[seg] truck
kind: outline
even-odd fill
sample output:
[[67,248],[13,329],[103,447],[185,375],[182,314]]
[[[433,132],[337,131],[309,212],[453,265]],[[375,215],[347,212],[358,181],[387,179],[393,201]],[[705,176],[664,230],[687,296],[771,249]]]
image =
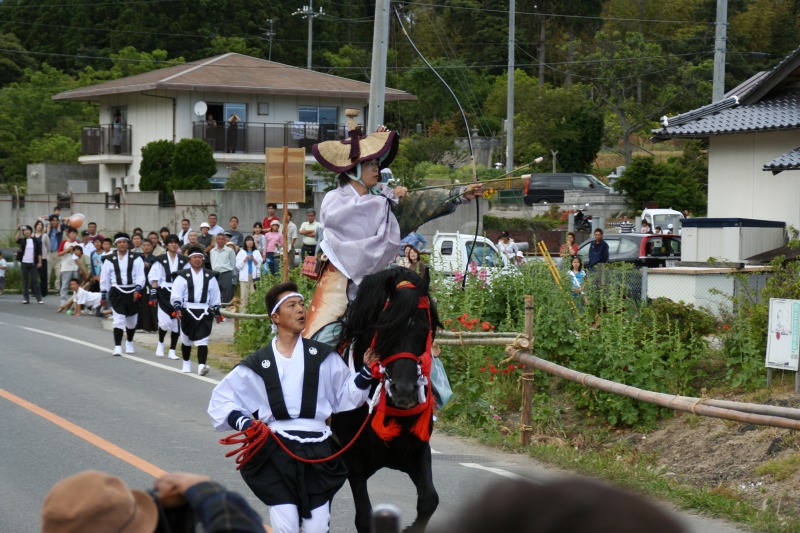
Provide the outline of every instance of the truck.
[[489,277],[493,274],[502,271],[518,271],[515,267],[509,263],[505,255],[501,253],[495,244],[489,239],[483,236],[478,236],[476,240],[474,235],[468,234],[437,232],[434,236],[431,251],[430,265],[433,270],[447,275],[454,276],[456,272],[464,272],[467,268],[467,260],[474,245],[474,250],[471,257],[479,271],[485,271]]
[[660,226],[663,230],[667,230],[669,224],[673,224],[673,234],[679,234],[683,217],[682,213],[673,209],[644,209],[641,216],[642,221],[647,220],[647,221],[653,231],[656,226]]

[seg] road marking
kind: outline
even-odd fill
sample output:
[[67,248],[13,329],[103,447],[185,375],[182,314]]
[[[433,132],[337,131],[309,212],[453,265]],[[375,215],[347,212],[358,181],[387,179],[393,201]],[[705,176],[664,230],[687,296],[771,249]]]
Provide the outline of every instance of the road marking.
[[[40,334],[46,335],[65,340],[97,350],[109,354],[110,350],[106,347],[101,346],[77,339],[47,331],[23,326],[19,326],[11,324],[1,323]],[[122,354],[120,357],[136,362],[177,373],[182,373],[180,369],[157,362],[145,359],[128,354]],[[219,381],[205,376],[201,376],[194,373],[188,373],[186,376],[216,385]]]
[[527,478],[503,469],[484,466],[476,463],[458,463],[465,467],[478,469],[490,472],[505,477],[512,479],[523,480],[528,480]]
[[157,478],[168,472],[104,439],[93,433],[49,411],[27,401],[5,390],[0,388],[0,396],[13,403],[47,420],[113,456]]

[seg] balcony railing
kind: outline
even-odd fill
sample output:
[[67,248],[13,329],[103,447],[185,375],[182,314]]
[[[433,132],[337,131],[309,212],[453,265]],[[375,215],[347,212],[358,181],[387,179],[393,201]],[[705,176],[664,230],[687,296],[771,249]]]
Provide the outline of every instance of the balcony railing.
[[299,122],[287,123],[264,123],[240,122],[235,125],[225,123],[210,125],[204,122],[194,122],[193,127],[193,137],[206,141],[216,153],[254,153],[263,154],[266,147],[304,147],[307,153],[311,153],[311,146],[321,141],[337,139],[345,135],[346,127],[342,125],[306,123]]
[[107,124],[109,125],[92,126],[83,128],[81,137],[82,151],[82,155],[131,155],[131,126],[126,124]]

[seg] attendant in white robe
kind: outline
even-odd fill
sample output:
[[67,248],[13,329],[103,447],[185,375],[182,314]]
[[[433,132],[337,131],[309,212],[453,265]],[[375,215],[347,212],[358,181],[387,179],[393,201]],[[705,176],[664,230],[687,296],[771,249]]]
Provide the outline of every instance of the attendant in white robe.
[[138,313],[133,311],[138,305],[142,289],[146,282],[143,260],[138,256],[133,255],[129,252],[130,238],[126,233],[118,233],[113,240],[117,250],[104,261],[101,268],[100,282],[101,302],[105,302],[110,300],[112,308],[114,344],[113,355],[118,356],[122,354],[122,338],[125,333],[127,340],[125,353],[134,353],[134,337]]
[[169,359],[177,360],[176,348],[180,337],[180,327],[178,321],[172,314],[173,310],[170,302],[171,292],[176,273],[187,267],[188,260],[180,252],[180,239],[177,235],[171,234],[165,238],[166,253],[156,258],[148,274],[148,280],[150,284],[150,299],[149,304],[157,308],[158,333],[159,338],[155,353],[156,357],[164,357],[164,344],[167,332],[171,334],[168,356]]
[[[275,533],[299,533],[301,526],[304,533],[323,533],[328,531],[331,499],[347,479],[347,471],[341,458],[312,464],[294,460],[274,442],[277,437],[295,454],[312,459],[330,458],[338,449],[325,422],[331,414],[354,409],[364,404],[373,381],[367,364],[360,373],[353,373],[339,355],[324,344],[301,338],[306,316],[303,298],[294,282],[284,282],[273,287],[267,294],[267,306],[277,334],[268,345],[250,355],[226,376],[213,391],[208,410],[217,431],[246,430],[252,426],[251,414],[267,425],[272,433],[266,443],[241,470],[243,478],[259,499],[270,506],[270,523]],[[311,371],[311,364],[319,374],[319,380],[304,380],[305,373]]]

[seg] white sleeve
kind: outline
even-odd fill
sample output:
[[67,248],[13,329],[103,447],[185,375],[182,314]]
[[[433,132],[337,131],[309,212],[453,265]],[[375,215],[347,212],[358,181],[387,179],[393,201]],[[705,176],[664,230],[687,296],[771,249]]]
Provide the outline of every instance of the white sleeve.
[[355,379],[358,374],[351,371],[339,353],[334,352],[322,362],[320,369],[320,385],[325,384],[325,395],[332,408],[333,413],[352,410],[361,406],[368,400],[369,388],[365,390],[359,389],[355,384]]
[[245,260],[247,256],[247,253],[243,250],[245,249],[241,249],[238,253],[236,257],[235,265],[237,270],[241,270],[243,268]]
[[221,299],[219,285],[217,279],[213,277],[209,280],[208,293],[208,306],[212,307],[221,305]]
[[162,265],[159,261],[155,261],[152,265],[149,272],[147,277],[149,283],[156,282],[159,286],[164,280],[164,271]]
[[133,265],[133,270],[132,275],[133,279],[131,282],[134,286],[144,287],[146,283],[146,280],[144,272],[144,261],[139,257],[135,257]]
[[180,276],[174,281],[171,293],[170,302],[173,306],[178,303],[183,304],[187,300],[186,293],[187,288],[187,284],[184,277]]
[[114,270],[110,260],[105,260],[102,264],[101,270],[100,281],[100,288],[101,292],[109,292],[111,285],[111,276],[114,275]]
[[267,422],[271,416],[265,385],[261,377],[245,366],[239,364],[213,389],[207,411],[212,420],[214,428],[218,431],[226,431],[235,429],[228,425],[227,419],[232,411],[239,411],[248,416],[252,416],[255,412],[260,420]]
[[263,261],[261,254],[258,250],[254,250],[253,255],[256,267],[260,266]]

